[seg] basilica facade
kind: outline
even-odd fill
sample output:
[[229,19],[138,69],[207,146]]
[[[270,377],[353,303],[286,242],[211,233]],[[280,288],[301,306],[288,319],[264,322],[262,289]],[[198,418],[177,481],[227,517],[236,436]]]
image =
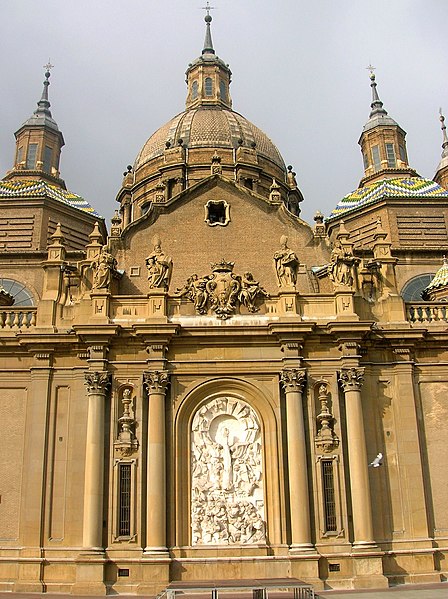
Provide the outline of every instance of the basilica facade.
[[296,176],[268,136],[231,107],[231,68],[215,55],[208,14],[203,53],[188,66],[186,108],[150,136],[124,176],[110,230],[86,200],[67,190],[58,165],[64,139],[50,111],[48,71],[36,111],[16,132],[15,164],[0,182],[0,412],[5,437],[0,460],[0,591],[91,594],[128,593],[156,595],[173,580],[299,578],[317,588],[363,588],[447,580],[448,512],[446,501],[448,358],[448,267],[442,256],[448,249],[448,140],[442,116],[443,155],[433,180],[422,178],[409,164],[404,129],[386,112],[371,75],[372,104],[359,141],[365,170],[357,189],[340,200],[327,218],[317,212],[312,226],[300,218],[302,195]]

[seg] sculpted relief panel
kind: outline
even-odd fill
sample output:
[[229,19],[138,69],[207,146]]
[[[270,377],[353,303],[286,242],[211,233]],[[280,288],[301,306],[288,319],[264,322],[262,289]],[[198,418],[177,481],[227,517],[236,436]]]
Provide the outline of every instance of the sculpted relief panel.
[[264,503],[263,496],[262,448],[261,431],[257,416],[253,409],[243,401],[229,397],[222,397],[212,400],[198,410],[192,422],[191,445],[191,510],[192,544],[248,544],[265,542]]

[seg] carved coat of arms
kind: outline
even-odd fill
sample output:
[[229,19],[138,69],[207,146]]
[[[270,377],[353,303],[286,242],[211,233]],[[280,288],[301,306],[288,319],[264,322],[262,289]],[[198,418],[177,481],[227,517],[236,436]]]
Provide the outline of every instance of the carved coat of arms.
[[233,273],[234,263],[222,260],[211,265],[212,274],[200,278],[196,273],[191,276],[183,288],[177,290],[178,295],[186,297],[192,301],[198,314],[206,314],[210,309],[219,319],[228,319],[234,314],[239,304],[243,305],[251,312],[256,312],[260,309],[257,304],[262,297],[270,297],[260,284],[254,278],[251,272],[247,272],[241,276]]

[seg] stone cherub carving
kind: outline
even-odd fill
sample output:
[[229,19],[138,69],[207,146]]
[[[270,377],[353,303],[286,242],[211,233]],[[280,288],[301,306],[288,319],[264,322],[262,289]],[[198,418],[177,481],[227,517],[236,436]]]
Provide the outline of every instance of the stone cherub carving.
[[153,251],[146,259],[146,263],[148,274],[149,287],[152,289],[157,288],[168,289],[171,277],[172,269],[172,258],[164,253],[161,246],[161,239],[157,234],[153,239]]
[[91,267],[93,271],[93,277],[92,288],[93,290],[104,289],[109,289],[113,276],[116,271],[117,261],[108,250],[108,246],[103,246],[97,259],[91,262]]
[[329,277],[336,285],[351,287],[354,282],[354,275],[353,271],[355,265],[358,261],[350,250],[343,248],[340,242],[337,240],[331,254],[331,260],[328,271]]
[[241,286],[238,297],[239,301],[252,313],[256,312],[260,309],[256,305],[257,298],[262,297],[269,298],[269,295],[263,287],[254,278],[251,272],[246,272],[240,279]]
[[280,240],[281,248],[274,255],[274,262],[276,271],[278,286],[281,287],[294,287],[296,284],[299,261],[295,253],[287,246],[288,239],[284,234]]

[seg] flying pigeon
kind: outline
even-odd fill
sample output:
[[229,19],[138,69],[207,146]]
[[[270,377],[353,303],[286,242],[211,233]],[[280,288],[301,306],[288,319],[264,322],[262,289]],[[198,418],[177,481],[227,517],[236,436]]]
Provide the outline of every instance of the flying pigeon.
[[369,465],[369,467],[373,467],[376,468],[382,465],[383,454],[380,452],[375,458]]

